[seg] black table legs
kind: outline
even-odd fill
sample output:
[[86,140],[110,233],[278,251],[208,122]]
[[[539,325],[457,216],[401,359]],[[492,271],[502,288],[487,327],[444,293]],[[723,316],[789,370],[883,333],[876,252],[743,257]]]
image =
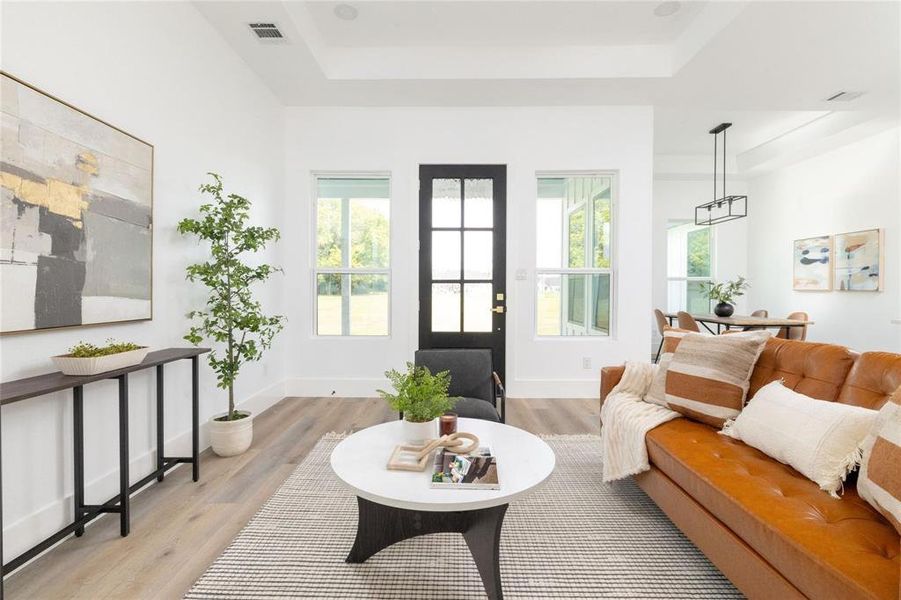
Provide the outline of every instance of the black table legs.
[[200,473],[200,468],[199,453],[200,449],[199,432],[199,357],[195,356],[191,359],[192,373],[192,467],[193,471],[192,475],[194,483],[199,481]]
[[499,546],[502,523],[508,505],[468,511],[442,512],[408,510],[386,506],[358,497],[358,527],[355,542],[346,559],[347,563],[362,563],[381,550],[400,541],[421,535],[452,532],[463,534],[477,567],[489,600],[503,600],[499,564]]
[[157,453],[157,459],[156,463],[159,474],[157,478],[158,483],[164,481],[164,468],[165,464],[164,459],[165,456],[164,451],[164,365],[161,364],[156,367],[156,404],[157,426],[156,431]]
[[128,413],[128,375],[124,374],[118,377],[119,387],[119,441],[120,483],[119,505],[120,511],[120,534],[123,538],[128,535],[130,530],[130,497],[129,482],[130,478],[129,467],[129,436]]
[[[83,386],[78,386],[73,389],[73,439],[74,443],[73,456],[74,492],[73,496],[74,506],[74,521],[79,522],[84,514],[84,427],[83,404]],[[84,526],[79,524],[74,533],[76,537],[81,537],[84,532]]]

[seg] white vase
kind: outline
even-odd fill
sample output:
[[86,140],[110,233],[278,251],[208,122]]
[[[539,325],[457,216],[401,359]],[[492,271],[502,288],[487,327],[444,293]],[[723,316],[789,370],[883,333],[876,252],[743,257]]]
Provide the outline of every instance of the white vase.
[[405,419],[403,421],[402,427],[403,441],[413,444],[422,444],[438,437],[438,427],[439,419],[438,418],[425,422],[412,422]]
[[218,421],[217,419],[226,415],[228,413],[222,413],[214,416],[209,423],[211,447],[216,455],[223,457],[235,456],[243,453],[250,447],[253,437],[253,415],[246,411],[237,411],[249,415],[243,419],[227,421]]

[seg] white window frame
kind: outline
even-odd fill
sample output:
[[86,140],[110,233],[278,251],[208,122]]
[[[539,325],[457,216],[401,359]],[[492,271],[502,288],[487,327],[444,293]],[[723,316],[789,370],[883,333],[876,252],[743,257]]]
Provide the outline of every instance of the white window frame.
[[[618,260],[617,236],[619,177],[619,170],[589,170],[587,171],[539,171],[535,173],[536,194],[533,206],[537,206],[537,199],[538,180],[546,178],[605,177],[611,178],[610,221],[610,247],[611,259],[609,268],[552,268],[536,267],[536,280],[543,275],[561,275],[560,317],[561,321],[561,333],[557,335],[538,334],[538,294],[537,283],[533,285],[533,319],[532,330],[534,339],[541,341],[556,340],[584,340],[588,338],[595,340],[616,340],[617,307],[616,298],[617,285],[616,276]],[[563,275],[577,275],[579,274],[591,275],[598,274],[609,274],[610,298],[609,332],[605,334],[602,330],[594,327],[590,314],[591,278],[587,276],[584,294],[584,306],[588,325],[593,333],[580,335],[565,332],[568,319],[566,296],[569,288],[563,284]],[[568,219],[562,219],[561,256],[560,264],[568,264],[569,238]],[[586,213],[585,233],[594,231],[594,211],[589,209]],[[585,264],[590,264],[593,247],[585,243]],[[568,213],[585,204],[581,203],[565,209]]]
[[[392,272],[394,245],[394,227],[393,192],[391,172],[345,171],[312,171],[311,176],[311,251],[312,265],[311,273],[312,309],[311,319],[312,327],[312,337],[317,339],[340,340],[345,339],[368,340],[387,339],[392,337],[393,276]],[[389,223],[389,252],[387,268],[355,268],[351,267],[325,268],[318,266],[318,179],[386,179],[388,183]],[[388,279],[387,333],[380,335],[363,335],[346,333],[338,334],[318,334],[318,276],[326,274],[348,275],[348,282],[351,275],[386,275]],[[350,235],[349,202],[350,198],[342,199],[342,258],[349,263],[350,257]],[[342,285],[342,331],[350,332],[350,304],[351,290],[349,285]]]
[[[693,220],[672,219],[668,219],[666,225],[666,238],[665,242],[666,254],[666,306],[668,310],[665,312],[670,312],[670,282],[685,282],[686,284],[701,282],[711,282],[716,280],[716,238],[715,229],[711,226],[696,225],[694,230],[699,230],[707,226],[709,231],[710,261],[710,276],[706,277],[672,276],[669,275],[669,231],[673,225],[679,226],[692,224]],[[688,307],[681,304],[677,311],[684,311]]]

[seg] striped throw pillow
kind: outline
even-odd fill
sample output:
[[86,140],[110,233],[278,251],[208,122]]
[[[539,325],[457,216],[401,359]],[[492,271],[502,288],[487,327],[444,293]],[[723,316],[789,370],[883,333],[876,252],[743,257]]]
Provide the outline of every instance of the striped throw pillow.
[[645,397],[645,401],[662,406],[666,407],[665,388],[665,384],[668,367],[672,359],[673,355],[681,340],[686,334],[695,333],[689,330],[670,327],[665,327],[663,334],[663,344],[657,370],[651,384]]
[[863,456],[857,486],[859,495],[890,521],[901,534],[901,462],[901,387],[880,410],[873,428],[863,445]]
[[719,336],[685,335],[678,345],[667,370],[665,389],[667,407],[687,417],[715,427],[722,427],[728,419],[736,417],[743,408],[748,390],[750,375],[758,358],[771,334],[767,331],[752,331],[731,335]]

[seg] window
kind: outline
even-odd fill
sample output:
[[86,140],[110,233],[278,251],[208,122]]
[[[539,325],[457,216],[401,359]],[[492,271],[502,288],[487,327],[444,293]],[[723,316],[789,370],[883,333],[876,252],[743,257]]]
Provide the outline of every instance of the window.
[[390,243],[390,181],[387,177],[369,178],[317,176],[315,180],[316,192],[316,259],[315,278],[316,300],[315,304],[316,334],[322,336],[384,336],[389,334]]
[[669,313],[682,310],[692,313],[706,313],[710,311],[709,301],[703,284],[712,280],[713,274],[713,228],[706,226],[698,226],[691,222],[677,221],[670,221],[667,230],[667,308]]
[[613,267],[612,255],[613,175],[542,176],[538,177],[537,222],[537,272],[536,331],[539,336],[563,336],[610,335]]

